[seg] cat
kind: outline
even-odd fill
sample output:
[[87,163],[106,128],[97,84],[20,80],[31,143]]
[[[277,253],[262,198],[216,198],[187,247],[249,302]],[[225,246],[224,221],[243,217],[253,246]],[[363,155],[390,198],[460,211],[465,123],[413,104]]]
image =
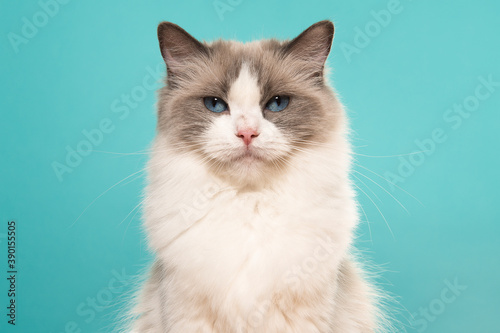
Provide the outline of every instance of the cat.
[[164,21],[157,27],[161,53],[167,68],[166,85],[159,91],[157,134],[152,147],[144,205],[145,227],[150,247],[156,258],[135,309],[132,332],[217,333],[322,333],[381,332],[383,321],[378,301],[379,293],[368,281],[354,254],[352,243],[354,231],[359,219],[355,193],[349,177],[351,161],[348,124],[344,109],[327,81],[325,65],[333,41],[334,27],[332,21],[319,21],[291,40],[282,41],[271,39],[244,43],[222,40],[206,43],[197,40],[176,24]]

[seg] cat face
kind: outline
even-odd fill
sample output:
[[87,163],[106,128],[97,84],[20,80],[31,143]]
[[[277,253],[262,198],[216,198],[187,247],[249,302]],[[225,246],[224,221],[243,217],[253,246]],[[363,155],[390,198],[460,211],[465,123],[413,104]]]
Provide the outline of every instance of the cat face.
[[283,170],[290,162],[294,155],[308,149],[314,144],[324,143],[334,129],[336,120],[340,113],[336,99],[323,78],[324,63],[329,53],[333,36],[333,24],[328,21],[322,21],[312,26],[292,41],[265,40],[244,44],[232,41],[218,41],[208,44],[199,42],[178,26],[167,22],[160,24],[158,31],[161,51],[167,65],[167,86],[160,92],[158,129],[174,148],[176,152],[197,154],[210,170],[218,174],[242,182],[253,182],[264,179],[269,175]]

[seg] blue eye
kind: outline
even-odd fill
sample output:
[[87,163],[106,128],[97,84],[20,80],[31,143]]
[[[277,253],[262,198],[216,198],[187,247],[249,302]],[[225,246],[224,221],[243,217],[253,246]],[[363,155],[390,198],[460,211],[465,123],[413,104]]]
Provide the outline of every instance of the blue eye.
[[219,113],[227,110],[228,108],[227,103],[225,102],[221,99],[217,97],[204,97],[204,103],[207,109],[213,112]]
[[268,101],[266,105],[266,109],[267,109],[274,112],[278,112],[283,110],[288,106],[290,97],[286,96],[274,96]]

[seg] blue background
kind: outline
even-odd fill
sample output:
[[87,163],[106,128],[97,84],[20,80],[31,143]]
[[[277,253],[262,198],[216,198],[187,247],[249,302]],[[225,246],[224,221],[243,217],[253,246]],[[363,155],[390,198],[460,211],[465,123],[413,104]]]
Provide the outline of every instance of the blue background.
[[[290,38],[320,19],[332,19],[337,29],[329,62],[332,69],[330,76],[350,115],[357,162],[355,176],[364,213],[357,243],[381,270],[380,284],[396,297],[400,332],[498,332],[498,312],[500,308],[499,175],[498,139],[500,87],[478,88],[489,96],[472,105],[480,77],[500,82],[499,1],[459,1],[401,0],[398,13],[391,14],[390,22],[377,25],[372,11],[386,10],[392,1],[183,1],[71,1],[52,9],[52,16],[40,14],[44,9],[37,1],[2,2],[0,26],[1,119],[0,124],[0,268],[0,328],[1,332],[110,332],[136,276],[150,260],[140,225],[140,205],[147,149],[155,133],[154,94],[151,84],[160,80],[155,68],[163,69],[156,37],[156,25],[163,20],[176,22],[199,39],[232,38],[245,41],[267,37]],[[17,326],[6,325],[6,244],[7,220],[17,220],[18,234]],[[108,132],[97,136],[92,150],[59,178],[53,168],[54,161],[64,165],[68,149],[86,149],[84,132],[99,128],[103,121]],[[448,109],[465,102],[475,110],[451,121]],[[37,32],[25,30],[25,41],[15,47],[10,39],[22,35],[26,20],[39,25]],[[219,3],[231,3],[221,15],[214,6]],[[358,30],[372,29],[363,42]],[[448,284],[463,286],[453,293]],[[439,135],[432,148],[433,130]],[[95,309],[86,303],[96,299]],[[427,143],[425,150],[415,141]],[[348,46],[358,49],[349,55]],[[132,95],[129,104],[122,100]],[[117,274],[123,279],[115,284]]]

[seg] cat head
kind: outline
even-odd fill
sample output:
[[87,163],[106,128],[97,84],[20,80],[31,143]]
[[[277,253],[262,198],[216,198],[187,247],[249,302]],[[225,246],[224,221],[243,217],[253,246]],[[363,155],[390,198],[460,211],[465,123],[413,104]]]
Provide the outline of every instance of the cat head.
[[329,21],[321,21],[311,26],[294,39],[288,41],[264,40],[247,43],[220,40],[210,43],[200,42],[178,26],[169,22],[163,22],[158,27],[158,35],[161,52],[167,66],[166,86],[160,91],[158,118],[159,139],[165,141],[177,153],[191,153],[197,155],[210,171],[217,175],[242,184],[264,182],[282,172],[292,163],[295,155],[328,141],[342,114],[340,105],[326,82],[324,72],[325,62],[330,51],[334,30],[333,24]]

